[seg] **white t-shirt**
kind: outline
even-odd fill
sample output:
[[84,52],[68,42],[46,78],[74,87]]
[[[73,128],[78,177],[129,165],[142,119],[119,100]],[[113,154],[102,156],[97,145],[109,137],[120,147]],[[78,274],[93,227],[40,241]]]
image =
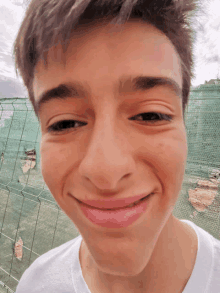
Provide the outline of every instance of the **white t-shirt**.
[[[42,255],[32,263],[32,264],[24,273],[17,287],[16,293],[51,293],[91,293],[83,277],[79,260],[79,250],[82,239],[81,235],[76,238]],[[193,223],[187,220],[181,220],[190,225],[196,232],[198,239],[198,248],[196,262],[190,278],[183,292],[181,293],[220,293],[220,241],[216,239],[207,232],[197,226]]]

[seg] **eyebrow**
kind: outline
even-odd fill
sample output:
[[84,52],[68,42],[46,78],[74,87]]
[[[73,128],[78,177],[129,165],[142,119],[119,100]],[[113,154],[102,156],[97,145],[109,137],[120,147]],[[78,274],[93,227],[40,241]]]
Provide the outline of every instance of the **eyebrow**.
[[[172,91],[178,96],[181,97],[182,90],[176,81],[170,78],[166,77],[159,77],[139,76],[135,77],[129,76],[125,76],[119,80],[117,90],[119,93],[128,92],[143,92],[159,86],[167,87]],[[39,113],[43,105],[47,103],[52,100],[64,100],[70,98],[77,98],[81,99],[89,95],[88,85],[84,85],[78,82],[66,82],[68,83],[63,83],[54,88],[48,90],[42,93],[36,102],[36,107],[37,113]]]

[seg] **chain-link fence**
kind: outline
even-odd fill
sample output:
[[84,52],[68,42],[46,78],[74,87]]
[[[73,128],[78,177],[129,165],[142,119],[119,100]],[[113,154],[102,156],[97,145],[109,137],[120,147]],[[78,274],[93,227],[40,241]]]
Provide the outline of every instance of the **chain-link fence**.
[[40,161],[39,144],[41,137],[40,126],[28,99],[0,99],[0,153],[1,157],[0,166],[0,292],[14,292],[20,279],[22,274],[37,257],[51,249],[60,245],[79,235],[73,224],[57,205],[44,182],[40,169]]
[[189,219],[199,226],[206,230],[216,238],[220,239],[220,196],[219,192],[220,174],[220,89],[220,85],[203,85],[191,91],[190,98],[186,113],[185,122],[187,131],[188,149],[188,154],[187,163],[184,180],[179,198],[175,208],[174,215],[180,218]]
[[[0,99],[0,153],[1,157],[0,166],[0,292],[15,292],[17,284],[23,273],[37,257],[51,249],[77,236],[78,232],[73,224],[57,205],[44,182],[40,169],[40,160],[39,143],[41,138],[40,127],[29,100],[25,99]],[[191,93],[190,100],[185,117],[188,140],[188,160],[182,189],[173,214],[179,218],[189,219],[209,232],[216,238],[220,239],[220,227],[219,223],[220,209],[219,179],[220,173],[220,131],[219,127],[220,115],[220,86],[212,85],[195,89]]]

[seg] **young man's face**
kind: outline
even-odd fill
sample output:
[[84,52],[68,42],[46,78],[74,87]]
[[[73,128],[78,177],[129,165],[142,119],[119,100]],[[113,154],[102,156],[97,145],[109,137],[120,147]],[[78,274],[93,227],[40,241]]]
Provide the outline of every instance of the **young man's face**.
[[[109,32],[107,26],[96,26],[80,30],[73,37],[66,53],[66,65],[56,60],[57,56],[61,54],[61,47],[49,52],[48,66],[47,70],[42,62],[38,63],[33,84],[35,99],[38,103],[42,94],[61,85],[67,85],[50,93],[49,100],[41,105],[39,116],[42,130],[41,151],[41,163],[44,180],[59,205],[75,224],[84,239],[86,247],[99,269],[113,274],[134,275],[143,270],[150,258],[163,229],[169,225],[171,214],[181,188],[187,155],[187,143],[182,111],[182,101],[180,95],[182,84],[180,61],[174,48],[166,36],[154,27],[138,21],[129,21],[121,32]],[[156,86],[149,87],[146,82],[147,78],[165,78]],[[126,205],[149,195],[139,206],[125,209]],[[132,83],[132,79],[142,76],[137,88]],[[98,207],[102,210],[84,205],[79,201],[84,201],[89,205]]]

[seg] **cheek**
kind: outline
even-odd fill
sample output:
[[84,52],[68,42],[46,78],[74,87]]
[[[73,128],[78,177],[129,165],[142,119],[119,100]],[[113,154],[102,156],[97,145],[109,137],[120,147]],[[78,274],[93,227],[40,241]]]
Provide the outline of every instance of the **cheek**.
[[175,139],[170,141],[170,144],[164,146],[163,151],[164,154],[167,153],[167,157],[166,155],[165,158],[164,162],[166,165],[166,170],[171,174],[174,176],[169,179],[174,180],[181,180],[184,174],[185,170],[185,165],[187,157],[187,142],[185,138],[181,139]]
[[166,214],[168,217],[172,212],[173,210],[181,190],[184,177],[185,169],[185,165],[187,157],[187,145],[185,141],[170,140],[170,144],[168,141],[159,143],[156,149],[155,145],[155,153],[157,151],[157,155],[155,160],[154,169],[155,174],[157,182],[159,182],[160,189],[160,193],[158,198],[157,207],[154,214],[158,213],[158,216]]
[[41,168],[43,177],[47,185],[52,192],[51,188],[52,189],[56,189],[57,190],[59,184],[61,183],[64,176],[65,172],[68,167],[68,162],[70,161],[68,158],[67,148],[63,144],[62,146],[58,144],[54,143],[49,143],[42,141],[40,150],[41,154]]
[[154,173],[157,179],[160,183],[163,193],[165,192],[168,196],[177,195],[182,187],[182,183],[185,171],[185,165],[187,157],[187,144],[186,137],[183,135],[179,136],[161,137],[157,140],[156,138],[151,140],[151,144],[149,146],[149,140],[142,149],[141,155],[145,162]]
[[142,149],[142,156],[145,156],[145,159],[148,160],[157,171],[164,170],[168,171],[168,174],[177,170],[180,170],[185,167],[183,166],[187,158],[187,142],[185,137],[160,137],[159,139],[155,138],[150,139],[150,145],[148,140],[144,143]]
[[176,176],[172,177],[174,178],[180,173],[185,169],[185,164],[187,157],[187,145],[186,141],[172,140],[171,139],[169,144],[169,142],[165,143],[160,143],[158,149],[159,149],[158,154],[158,158],[163,165],[163,169],[167,171],[169,175],[172,173]]
[[[185,172],[185,167],[187,156],[187,144],[185,140],[181,141],[177,140],[174,140],[171,145],[168,144],[161,147],[160,149],[164,151],[160,154],[161,158],[164,154],[163,166],[158,172],[159,172],[165,195],[164,199],[168,201],[164,204],[167,204],[172,210],[174,206],[181,190]],[[164,155],[165,153],[168,155]]]

